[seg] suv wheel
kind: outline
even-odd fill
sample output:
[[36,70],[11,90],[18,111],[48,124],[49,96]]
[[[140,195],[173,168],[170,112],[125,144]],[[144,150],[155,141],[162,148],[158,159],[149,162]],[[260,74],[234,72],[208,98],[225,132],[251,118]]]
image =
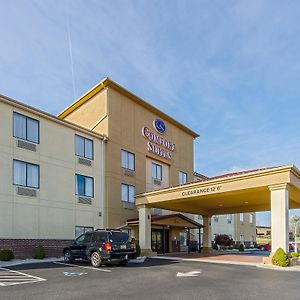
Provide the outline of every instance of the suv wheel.
[[67,250],[66,252],[65,250],[64,257],[64,261],[67,263],[71,263],[73,262],[73,258],[71,252],[72,251]]
[[97,268],[100,267],[101,263],[101,258],[99,253],[97,252],[93,252],[91,256],[91,262],[92,266]]
[[128,262],[128,260],[123,260],[119,262],[119,265],[122,266],[126,266]]

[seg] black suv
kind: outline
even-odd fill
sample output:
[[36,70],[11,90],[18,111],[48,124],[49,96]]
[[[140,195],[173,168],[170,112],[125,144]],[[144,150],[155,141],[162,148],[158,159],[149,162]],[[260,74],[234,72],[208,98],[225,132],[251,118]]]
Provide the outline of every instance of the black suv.
[[92,232],[87,232],[81,235],[75,240],[71,244],[70,246],[63,249],[64,258],[66,263],[72,263],[76,259],[86,259],[90,260],[93,267],[98,267],[102,264],[105,264],[111,262],[117,262],[121,265],[126,265],[128,261],[128,256],[132,256],[135,252],[135,244],[129,241],[129,236],[127,233],[120,230],[112,229],[99,229]]

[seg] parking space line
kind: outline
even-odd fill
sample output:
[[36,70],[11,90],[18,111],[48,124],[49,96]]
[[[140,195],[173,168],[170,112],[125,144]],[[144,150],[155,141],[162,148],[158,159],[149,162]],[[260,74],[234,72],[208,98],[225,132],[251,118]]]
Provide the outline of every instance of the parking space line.
[[86,269],[94,270],[102,272],[106,272],[108,273],[112,272],[112,270],[106,269],[98,268],[83,266],[75,264],[71,264],[59,262],[52,262],[55,264],[70,266],[74,267],[78,267]]
[[31,275],[17,271],[15,271],[8,269],[4,268],[0,268],[0,286],[7,286],[23,284],[28,283],[34,283],[44,281],[46,281],[46,279]]

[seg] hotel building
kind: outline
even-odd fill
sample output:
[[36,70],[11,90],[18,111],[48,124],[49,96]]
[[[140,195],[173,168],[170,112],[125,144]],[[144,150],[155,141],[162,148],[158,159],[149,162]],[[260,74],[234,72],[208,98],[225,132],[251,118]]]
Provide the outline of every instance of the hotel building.
[[[138,212],[135,205],[135,195],[147,192],[184,184],[194,181],[194,141],[198,134],[109,79],[105,78],[56,117],[0,95],[0,159],[1,163],[0,176],[0,248],[12,248],[17,256],[30,256],[37,245],[41,244],[45,247],[47,255],[59,255],[63,246],[83,232],[98,228],[122,228],[138,239],[139,233]],[[197,215],[177,213],[181,210],[179,204],[174,206],[174,212],[156,208],[152,209],[152,251],[165,252],[195,250],[201,235],[202,223]],[[242,234],[241,223],[232,218],[232,236],[237,240],[244,235],[244,241],[255,235],[255,215],[252,213],[253,233]],[[244,225],[249,220],[245,213]],[[223,217],[219,216],[218,221],[220,225]],[[220,228],[215,231],[225,233]]]

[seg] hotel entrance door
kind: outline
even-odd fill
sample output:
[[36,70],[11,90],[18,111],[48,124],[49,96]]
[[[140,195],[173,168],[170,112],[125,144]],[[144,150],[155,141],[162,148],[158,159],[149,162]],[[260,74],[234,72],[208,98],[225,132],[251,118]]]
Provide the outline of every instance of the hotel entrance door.
[[159,253],[164,253],[169,252],[169,234],[168,230],[158,229],[152,229],[152,244],[151,242],[152,251]]

